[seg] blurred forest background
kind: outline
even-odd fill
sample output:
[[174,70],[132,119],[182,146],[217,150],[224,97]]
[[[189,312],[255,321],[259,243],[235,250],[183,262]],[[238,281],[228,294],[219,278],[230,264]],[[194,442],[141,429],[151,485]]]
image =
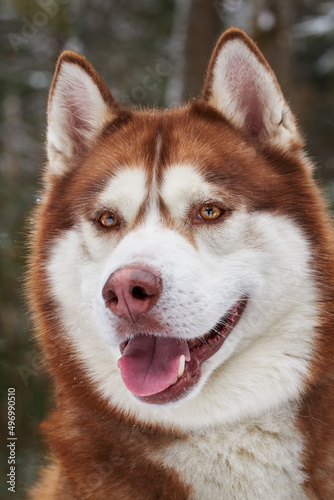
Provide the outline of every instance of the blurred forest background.
[[[38,351],[33,341],[23,294],[27,248],[26,242],[31,209],[38,200],[39,178],[41,167],[46,159],[44,150],[47,96],[57,58],[62,49],[74,49],[88,58],[102,75],[116,97],[124,103],[135,106],[152,105],[168,107],[199,95],[210,55],[219,34],[232,25],[245,29],[258,44],[275,71],[284,93],[297,117],[307,142],[308,151],[317,163],[316,175],[330,203],[334,206],[334,3],[329,1],[309,0],[167,0],[163,1],[151,0],[86,0],[0,0],[1,37],[0,82],[1,109],[0,122],[0,195],[1,299],[1,395],[2,401],[1,430],[7,431],[7,387],[15,387],[17,396],[17,492],[15,498],[24,498],[23,492],[34,479],[37,468],[44,460],[37,428],[50,405],[49,386]],[[5,446],[0,446],[1,474],[0,498],[9,498],[6,482],[8,452]]]

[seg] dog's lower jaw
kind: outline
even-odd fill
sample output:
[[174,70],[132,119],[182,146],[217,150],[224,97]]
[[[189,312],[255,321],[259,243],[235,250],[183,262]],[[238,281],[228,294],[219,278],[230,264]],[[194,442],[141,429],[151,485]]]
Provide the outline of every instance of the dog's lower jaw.
[[[189,352],[189,358],[184,360],[180,358],[180,364],[184,365],[173,382],[168,387],[161,391],[147,395],[135,395],[137,399],[144,403],[158,405],[163,405],[178,402],[189,395],[200,380],[201,376],[201,368],[203,363],[217,352],[223,345],[225,341],[241,318],[247,303],[247,297],[243,296],[216,325],[204,337],[193,339],[188,342]],[[127,343],[123,342],[120,347],[122,354],[126,348]]]

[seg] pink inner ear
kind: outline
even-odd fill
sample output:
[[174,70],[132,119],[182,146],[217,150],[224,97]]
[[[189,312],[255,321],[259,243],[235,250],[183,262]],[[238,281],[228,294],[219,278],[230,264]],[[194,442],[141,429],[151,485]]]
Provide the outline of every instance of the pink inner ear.
[[63,101],[62,106],[66,115],[66,121],[65,125],[67,133],[72,142],[77,145],[77,149],[85,148],[90,137],[96,131],[96,125],[94,122],[94,116],[92,116],[92,109],[93,107],[92,98],[89,94],[88,89],[81,84],[82,83],[75,80],[68,88],[66,93],[63,97]]
[[230,94],[235,103],[236,112],[241,113],[244,121],[243,126],[247,134],[253,136],[257,136],[261,131],[265,129],[264,116],[266,104],[268,106],[266,93],[263,88],[265,84],[261,77],[261,74],[257,73],[256,68],[250,62],[247,57],[239,57],[227,64],[225,81]]
[[81,154],[86,152],[103,127],[109,115],[110,108],[104,97],[101,93],[100,89],[94,78],[79,65],[71,62],[64,62],[61,66],[55,84],[53,93],[51,97],[48,120],[49,124],[48,135],[51,152],[53,147],[56,151],[62,152],[67,159],[73,160]]
[[283,113],[284,100],[275,77],[256,47],[242,39],[231,39],[221,45],[218,53],[213,61],[212,73],[207,80],[210,91],[208,99],[211,104],[224,114],[227,119],[236,127],[243,130],[249,136],[255,138],[259,141],[277,137],[279,124]]
[[246,111],[245,120],[245,125],[244,123],[246,133],[252,136],[258,136],[261,130],[264,130],[265,128],[263,117],[263,104],[258,98],[255,92],[249,91],[249,93],[247,89],[242,97],[243,99],[242,105]]

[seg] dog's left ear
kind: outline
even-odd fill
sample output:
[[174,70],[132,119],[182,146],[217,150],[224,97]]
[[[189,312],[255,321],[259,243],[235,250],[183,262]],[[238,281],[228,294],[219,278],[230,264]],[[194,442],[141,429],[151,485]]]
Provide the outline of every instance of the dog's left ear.
[[72,51],[64,51],[59,58],[49,96],[48,113],[47,149],[49,162],[48,171],[52,174],[60,175],[77,164],[89,150],[100,135],[106,125],[115,119],[120,113],[120,106],[113,98],[108,88],[92,66],[88,63],[84,57]]
[[216,46],[211,59],[202,96],[205,101],[223,114],[235,127],[244,131],[248,137],[263,145],[270,144],[286,149],[294,145],[302,146],[302,142],[296,127],[294,118],[283,96],[276,78],[264,57],[252,40],[241,30],[232,27],[222,35]]

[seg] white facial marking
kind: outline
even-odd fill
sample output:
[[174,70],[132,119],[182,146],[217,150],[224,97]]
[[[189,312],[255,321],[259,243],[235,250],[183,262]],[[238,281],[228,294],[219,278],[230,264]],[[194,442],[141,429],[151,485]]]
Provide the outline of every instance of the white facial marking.
[[[202,428],[209,425],[227,425],[240,419],[253,418],[282,404],[300,393],[312,351],[317,313],[315,308],[316,292],[309,266],[309,247],[304,235],[294,223],[286,217],[257,212],[249,213],[241,208],[222,223],[195,228],[196,248],[178,232],[163,227],[158,217],[149,217],[121,240],[97,236],[96,230],[84,224],[78,229],[69,230],[52,248],[48,267],[54,295],[61,306],[63,323],[90,377],[97,385],[101,394],[112,404],[147,422],[158,422],[187,429]],[[102,288],[112,271],[131,264],[140,264],[158,271],[163,281],[163,291],[155,307],[164,331],[155,332],[188,339],[205,335],[243,295],[247,295],[249,300],[242,317],[219,351],[202,364],[200,381],[187,397],[176,403],[160,406],[140,403],[125,387],[116,364],[120,354],[115,327],[115,318],[102,299]],[[181,217],[197,195],[213,197],[198,173],[191,173],[188,165],[167,170],[162,189],[163,198],[170,209],[175,208],[174,217]],[[140,171],[129,169],[112,181],[101,196],[104,204],[117,204],[126,217],[133,218],[145,196],[145,175]],[[131,171],[135,174],[136,182],[131,179]],[[88,252],[83,251],[83,241]]]
[[169,167],[164,175],[161,190],[161,195],[165,202],[173,218],[184,218],[192,204],[204,200],[209,199],[214,195],[212,186],[205,182],[203,178],[192,165],[181,165],[183,164]]
[[123,215],[126,222],[133,222],[141,205],[143,204],[148,193],[147,180],[144,170],[138,167],[124,167],[117,172],[117,173],[109,182],[107,186],[99,198],[99,202],[103,208],[103,206],[113,208],[117,210]]

